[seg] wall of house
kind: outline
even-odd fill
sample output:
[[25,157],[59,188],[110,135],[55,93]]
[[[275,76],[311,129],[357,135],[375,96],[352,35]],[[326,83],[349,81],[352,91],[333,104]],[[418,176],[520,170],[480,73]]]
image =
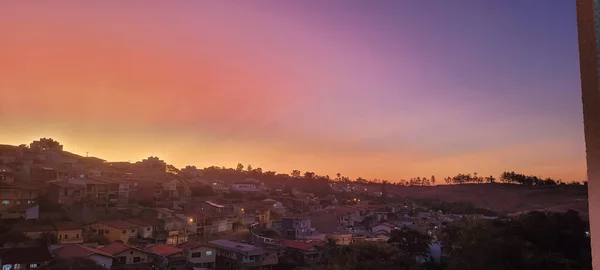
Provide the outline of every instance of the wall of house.
[[[131,264],[142,263],[151,262],[151,260],[149,260],[149,254],[145,252],[138,250],[134,249],[130,249],[114,256],[116,261],[120,257],[126,257],[126,264]],[[140,261],[138,262],[134,262],[135,257],[139,257]]]
[[138,236],[142,238],[152,238],[154,230],[152,226],[148,226],[144,227],[139,227],[138,230]]
[[98,264],[106,268],[107,269],[111,269],[113,261],[113,258],[101,255],[96,254],[88,257],[88,258],[92,260]]
[[39,205],[36,205],[30,208],[25,211],[24,218],[27,220],[34,219],[38,219],[39,217]]
[[[191,249],[185,252],[185,255],[188,261],[189,262],[194,264],[207,263],[214,263],[216,260],[216,249],[206,246],[201,246],[195,249]],[[195,253],[200,253],[200,257],[193,257],[191,256]]]
[[[97,224],[92,224],[89,228],[97,230],[95,234],[98,235],[102,235],[111,241],[122,241],[126,244],[130,238],[135,238],[137,235],[137,228],[122,229],[116,228],[99,223],[95,223]],[[97,231],[102,229],[102,232]]]
[[83,243],[82,229],[74,229],[72,230],[58,230],[57,233],[57,237],[60,243],[64,244],[69,243]]

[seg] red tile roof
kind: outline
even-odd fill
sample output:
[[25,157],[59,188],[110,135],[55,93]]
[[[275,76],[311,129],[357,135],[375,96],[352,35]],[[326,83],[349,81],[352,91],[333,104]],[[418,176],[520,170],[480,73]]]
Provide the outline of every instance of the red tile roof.
[[194,249],[197,248],[202,245],[202,244],[196,241],[192,240],[188,240],[180,245],[179,247],[184,250]]
[[54,254],[59,258],[63,259],[76,258],[84,258],[92,255],[97,254],[109,257],[114,257],[110,253],[97,249],[77,244],[70,244],[54,250]]
[[183,252],[183,250],[179,248],[170,245],[164,244],[155,244],[146,248],[146,251],[165,257],[168,257],[175,254]]
[[115,220],[113,221],[103,221],[98,223],[102,224],[119,229],[124,229],[135,228],[139,227],[139,225],[134,223],[122,220]]
[[53,224],[57,230],[73,230],[82,229],[82,226],[74,222],[58,222]]
[[124,244],[120,242],[114,242],[110,244],[109,245],[98,248],[100,250],[112,255],[117,255],[125,251],[132,249],[138,250],[147,253],[147,252],[137,248]]
[[289,240],[285,240],[280,243],[280,244],[287,247],[301,250],[306,251],[316,246],[324,246],[326,242],[322,241],[305,241]]

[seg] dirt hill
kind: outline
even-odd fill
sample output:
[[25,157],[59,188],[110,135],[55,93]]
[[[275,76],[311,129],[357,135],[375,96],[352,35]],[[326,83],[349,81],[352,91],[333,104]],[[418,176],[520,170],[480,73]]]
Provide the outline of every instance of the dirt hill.
[[586,217],[588,214],[587,191],[584,187],[574,187],[564,186],[546,187],[524,186],[508,184],[465,184],[461,185],[446,185],[427,187],[423,186],[407,187],[398,186],[390,187],[389,192],[404,197],[418,199],[436,199],[449,202],[455,202],[462,201],[471,202],[474,206],[487,209],[506,214],[535,210],[554,211],[565,211],[571,209],[576,210]]

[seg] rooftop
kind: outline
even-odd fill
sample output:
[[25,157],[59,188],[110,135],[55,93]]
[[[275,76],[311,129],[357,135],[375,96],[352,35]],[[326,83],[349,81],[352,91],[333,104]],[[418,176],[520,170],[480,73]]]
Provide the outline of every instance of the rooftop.
[[105,256],[110,257],[114,257],[110,253],[97,249],[77,244],[70,244],[59,248],[53,251],[56,257],[63,259],[76,258],[84,258],[96,254]]
[[285,240],[281,242],[280,243],[280,244],[286,247],[307,251],[311,249],[316,246],[324,246],[325,242],[324,241],[316,240],[305,241],[291,240]]
[[110,244],[102,247],[98,249],[112,255],[117,255],[121,253],[130,249],[133,249],[147,253],[147,251],[142,250],[135,247],[130,246],[120,242],[114,242]]
[[120,229],[126,229],[135,228],[139,227],[139,225],[134,223],[122,220],[114,220],[112,221],[106,221],[98,222],[98,223],[106,225],[112,227]]
[[218,208],[224,208],[224,206],[213,202],[211,201],[205,201],[205,203],[211,206]]
[[228,240],[221,239],[208,242],[208,245],[211,246],[222,249],[242,254],[246,256],[253,255],[258,255],[262,254],[262,248],[249,244],[236,242]]
[[146,248],[146,251],[165,257],[168,257],[183,252],[183,250],[179,248],[170,245],[164,244],[155,244]]

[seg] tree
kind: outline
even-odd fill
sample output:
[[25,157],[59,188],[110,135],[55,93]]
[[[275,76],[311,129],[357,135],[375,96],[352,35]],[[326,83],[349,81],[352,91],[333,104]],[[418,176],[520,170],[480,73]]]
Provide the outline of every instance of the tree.
[[405,252],[414,258],[421,257],[428,257],[430,250],[430,245],[432,240],[431,236],[423,234],[415,230],[410,229],[405,226],[401,228],[392,231],[388,243],[394,245],[399,249]]
[[252,172],[253,168],[250,164],[248,166],[247,164],[246,171],[248,172]]
[[291,174],[292,177],[295,178],[300,178],[301,174],[302,173],[298,170],[293,170]]
[[38,239],[35,240],[41,245],[45,245],[58,244],[58,239],[56,234],[54,233],[47,232],[43,232]]
[[431,183],[434,187],[436,184],[436,179],[434,175],[432,175],[431,178]]
[[449,257],[447,270],[467,269],[574,269],[591,269],[591,252],[589,238],[585,237],[585,225],[576,211],[568,211],[564,213],[529,212],[511,220],[479,220],[467,219],[451,224],[443,229],[440,239]]
[[418,264],[405,253],[392,246],[383,243],[371,242],[366,242],[362,243],[355,243],[348,246],[343,246],[326,244],[325,249],[324,260],[320,265],[311,267],[310,269],[327,270],[388,270],[396,269],[407,270],[419,269]]
[[238,163],[236,169],[239,173],[240,172],[244,170],[244,165],[240,163]]

